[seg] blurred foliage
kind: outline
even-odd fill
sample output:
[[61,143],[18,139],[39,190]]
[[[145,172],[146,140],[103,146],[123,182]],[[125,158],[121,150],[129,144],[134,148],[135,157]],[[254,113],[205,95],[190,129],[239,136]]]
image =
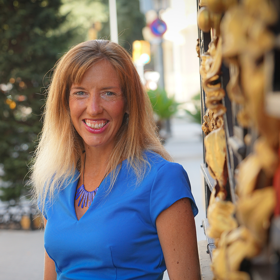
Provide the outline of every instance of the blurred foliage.
[[[146,24],[145,17],[140,11],[140,7],[139,0],[128,1],[126,0],[116,0],[117,7],[118,27],[119,40],[119,44],[125,48],[131,55],[132,51],[132,45],[133,41],[138,40],[143,40],[142,30]],[[110,29],[109,20],[102,22],[103,27],[98,34],[98,38],[106,39],[110,38]],[[103,4],[108,4],[109,0],[100,0]],[[106,7],[108,10],[109,8],[107,5]],[[109,9],[107,12],[109,13]]]
[[[67,30],[70,28],[77,28],[77,36],[70,41],[68,39],[70,46],[75,45],[80,42],[90,39],[110,39],[109,3],[109,0],[62,0],[63,4],[60,10],[61,14],[68,15],[66,20],[62,26],[62,30]],[[128,1],[126,0],[116,0],[117,8],[117,18],[118,24],[119,44],[125,48],[131,55],[132,51],[132,43],[136,40],[143,40],[142,29],[146,25],[145,16],[140,11],[140,7],[139,0]],[[96,29],[96,38],[90,38],[89,33],[90,28]]]
[[40,119],[42,115],[44,101],[45,97],[43,91],[47,88],[49,81],[47,72],[51,69],[57,60],[68,49],[68,41],[76,35],[74,29],[62,30],[58,29],[65,23],[67,17],[60,14],[61,0],[19,0],[15,1],[5,0],[0,0],[0,144],[0,170],[1,200],[17,199],[22,195],[27,193],[28,188],[23,187],[27,182],[28,163],[35,148],[37,136],[41,130],[42,126]]
[[168,119],[171,117],[176,113],[180,104],[181,103],[176,102],[174,96],[170,97],[170,99],[167,95],[167,92],[163,89],[159,89],[153,90],[148,90],[147,92],[151,102],[154,111],[161,121],[162,120]]
[[201,124],[201,106],[200,97],[200,93],[199,93],[195,95],[191,98],[191,103],[193,104],[194,108],[194,109],[190,111],[185,109],[185,111],[190,117],[192,121],[196,123]]
[[[76,30],[76,36],[68,39],[68,43],[69,47],[73,46],[79,43],[93,38],[89,38],[89,30],[93,25],[97,23],[101,23],[101,29],[104,22],[109,22],[109,16],[108,1],[100,0],[62,0],[62,4],[60,10],[61,15],[67,16],[65,21],[60,27],[60,31],[66,31],[75,28]],[[109,38],[108,35],[104,40]],[[97,38],[101,38],[98,35]]]

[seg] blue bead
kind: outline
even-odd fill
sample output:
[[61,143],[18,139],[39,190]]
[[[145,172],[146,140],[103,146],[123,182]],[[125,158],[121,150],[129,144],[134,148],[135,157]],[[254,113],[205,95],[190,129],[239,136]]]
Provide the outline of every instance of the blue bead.
[[81,209],[82,208],[85,206],[86,207],[88,206],[89,208],[95,196],[98,189],[98,188],[95,190],[91,192],[86,191],[84,187],[84,184],[83,184],[77,189],[75,199],[76,201],[80,196],[80,199],[78,205],[79,207],[82,201]]

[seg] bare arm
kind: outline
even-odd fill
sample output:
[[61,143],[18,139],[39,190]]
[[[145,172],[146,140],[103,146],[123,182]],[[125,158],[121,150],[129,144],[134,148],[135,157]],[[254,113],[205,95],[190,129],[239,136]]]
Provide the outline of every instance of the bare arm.
[[[57,274],[56,274],[54,261],[49,257],[46,251],[45,252],[44,269],[44,280],[56,280],[57,278]],[[47,220],[44,217],[44,226],[46,227]]]
[[167,268],[170,280],[179,280],[183,279],[196,280],[200,279],[200,272],[197,247],[196,233],[194,220],[190,200],[187,198],[183,198],[172,205],[161,213],[156,220],[156,225]]

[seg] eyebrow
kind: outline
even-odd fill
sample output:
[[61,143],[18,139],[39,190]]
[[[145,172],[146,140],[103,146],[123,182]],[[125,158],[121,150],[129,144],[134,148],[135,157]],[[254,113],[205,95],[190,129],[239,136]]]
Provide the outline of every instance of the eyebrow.
[[115,86],[110,86],[108,87],[103,87],[102,90],[113,89],[115,88],[116,89],[120,88]]
[[85,90],[84,89],[86,88],[80,87],[71,87],[70,90],[77,89]]
[[[102,90],[117,89],[120,87],[112,86],[107,86],[109,87],[104,87],[100,89]],[[76,87],[71,87],[70,91],[71,90],[75,89],[76,91],[76,89],[81,90],[85,90],[85,88],[77,86],[78,87],[74,86]]]

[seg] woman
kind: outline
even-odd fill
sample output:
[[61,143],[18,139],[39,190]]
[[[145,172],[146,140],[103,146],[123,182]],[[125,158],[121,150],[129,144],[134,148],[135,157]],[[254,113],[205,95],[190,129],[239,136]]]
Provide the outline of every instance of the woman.
[[38,200],[38,205],[44,216],[45,226],[45,280],[62,279],[161,279],[166,266],[171,279],[199,279],[199,270],[194,220],[197,210],[189,185],[187,174],[180,165],[173,163],[157,137],[151,105],[128,53],[117,44],[103,40],[94,40],[79,44],[63,56],[56,66],[49,91],[45,109],[43,130],[34,161],[32,180]]

